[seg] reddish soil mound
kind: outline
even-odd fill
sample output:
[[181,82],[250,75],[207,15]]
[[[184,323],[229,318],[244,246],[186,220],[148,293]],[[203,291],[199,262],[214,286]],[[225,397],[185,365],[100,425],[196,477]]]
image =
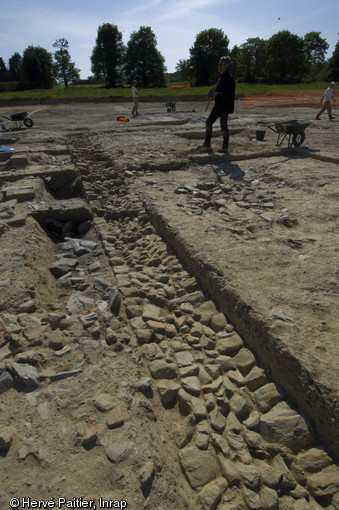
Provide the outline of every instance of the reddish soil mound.
[[176,89],[191,88],[191,84],[190,83],[186,83],[184,84],[180,84],[168,85],[168,87],[172,89]]
[[[272,91],[268,93],[259,95],[245,95],[244,97],[243,108],[254,108],[258,107],[271,108],[296,107],[303,107],[320,108],[320,104],[319,102],[322,97],[324,90],[290,90],[282,91]],[[335,103],[332,107],[336,107]]]

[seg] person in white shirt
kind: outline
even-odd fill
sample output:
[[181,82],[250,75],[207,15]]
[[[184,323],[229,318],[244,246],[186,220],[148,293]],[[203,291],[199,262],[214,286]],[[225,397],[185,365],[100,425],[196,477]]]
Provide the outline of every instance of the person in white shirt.
[[334,119],[334,116],[332,115],[331,102],[332,98],[335,103],[336,101],[333,94],[333,88],[336,82],[332,81],[329,86],[325,91],[319,103],[323,102],[323,106],[320,112],[316,115],[316,120],[320,120],[320,116],[326,109],[330,120]]
[[137,81],[135,80],[133,80],[132,85],[132,98],[134,105],[132,111],[132,115],[136,116],[139,115],[138,108],[138,98],[139,98],[136,86],[137,85]]

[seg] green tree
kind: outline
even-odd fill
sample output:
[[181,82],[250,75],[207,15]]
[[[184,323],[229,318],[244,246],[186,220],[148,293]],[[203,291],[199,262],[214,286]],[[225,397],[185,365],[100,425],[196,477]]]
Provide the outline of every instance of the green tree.
[[304,46],[306,73],[305,77],[313,81],[314,80],[320,79],[326,68],[325,60],[325,56],[328,49],[329,45],[326,40],[320,37],[320,32],[310,32],[304,36]]
[[266,41],[259,38],[249,38],[245,43],[241,45],[238,57],[238,75],[243,81],[248,82],[260,81],[264,77],[266,60]]
[[9,64],[10,80],[13,81],[19,81],[20,77],[19,68],[20,70],[20,65],[22,61],[22,59],[21,55],[17,52],[15,52],[9,60]]
[[97,80],[103,81],[110,87],[115,88],[121,79],[123,59],[125,49],[122,40],[122,33],[118,31],[118,26],[106,23],[98,27],[96,42],[91,55],[91,69]]
[[75,68],[75,64],[71,62],[71,58],[68,50],[69,44],[67,40],[63,38],[59,38],[61,39],[57,39],[53,45],[54,48],[58,48],[58,50],[54,52],[54,61],[53,67],[54,75],[57,81],[63,83],[66,89],[70,84],[78,82],[80,78],[80,69]]
[[305,56],[304,51],[303,39],[302,39],[286,30],[285,31],[281,31],[271,37],[268,41],[266,46],[267,58],[267,79],[274,82],[284,82],[288,83],[301,81],[304,71]]
[[228,38],[221,29],[212,28],[203,31],[198,34],[192,48],[190,48],[191,62],[196,81],[196,85],[209,85],[216,82],[218,74],[218,64],[220,57],[228,54],[229,39]]
[[20,65],[20,77],[25,81],[31,82],[32,87],[46,89],[52,88],[54,83],[52,71],[52,55],[46,49],[39,47],[30,46],[24,50],[22,61]]
[[328,66],[329,76],[330,80],[334,80],[339,81],[339,40],[336,45],[333,53],[330,59],[329,58]]
[[324,63],[326,53],[329,47],[329,45],[326,40],[320,37],[320,32],[308,32],[304,37],[304,49],[306,61],[309,65],[313,65],[319,63]]
[[238,68],[239,62],[239,58],[240,50],[239,46],[235,45],[229,52],[229,56],[231,57],[231,66],[230,64],[231,71],[235,80],[237,80],[239,76]]
[[125,61],[125,73],[126,79],[130,82],[135,78],[138,82],[141,87],[162,87],[166,86],[166,81],[165,74],[166,70],[165,65],[165,59],[157,49],[157,44],[156,37],[150,27],[143,26],[137,31],[132,33],[128,42]]
[[10,75],[3,58],[0,57],[0,82],[5,82],[9,81],[9,77]]
[[180,73],[181,79],[183,81],[187,81],[192,82],[194,79],[194,73],[190,59],[180,59],[176,65],[176,71]]

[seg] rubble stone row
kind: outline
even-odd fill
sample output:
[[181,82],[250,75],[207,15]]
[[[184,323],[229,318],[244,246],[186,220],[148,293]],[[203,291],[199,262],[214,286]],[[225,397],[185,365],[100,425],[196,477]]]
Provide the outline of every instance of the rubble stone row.
[[[254,509],[295,508],[317,508],[321,505],[338,505],[337,468],[323,448],[316,444],[312,429],[306,418],[293,409],[278,386],[269,379],[251,352],[215,304],[203,291],[193,276],[180,262],[170,248],[148,223],[147,217],[140,211],[136,217],[130,212],[136,204],[128,194],[121,197],[121,188],[110,195],[102,211],[104,218],[96,218],[96,224],[125,306],[127,315],[138,345],[142,348],[144,362],[156,386],[165,409],[179,408],[182,419],[174,433],[180,465],[192,489],[198,491],[201,503],[205,509],[248,508]],[[123,205],[126,215],[115,220],[104,212],[111,208]]]
[[[314,446],[313,432],[307,420],[291,406],[275,383],[269,380],[251,352],[214,303],[204,293],[194,278],[160,237],[142,220],[132,219],[128,222],[97,220],[105,251],[109,259],[126,308],[127,315],[165,410],[177,405],[183,418],[174,434],[179,451],[178,456],[183,471],[193,490],[197,490],[204,508],[227,508],[231,501],[235,508],[273,509],[284,505],[291,508],[317,508],[316,500],[332,500],[338,488],[335,479],[338,471],[324,450]],[[314,467],[304,465],[304,458],[323,458],[322,469],[314,471]],[[314,483],[315,478],[320,484],[321,488]]]

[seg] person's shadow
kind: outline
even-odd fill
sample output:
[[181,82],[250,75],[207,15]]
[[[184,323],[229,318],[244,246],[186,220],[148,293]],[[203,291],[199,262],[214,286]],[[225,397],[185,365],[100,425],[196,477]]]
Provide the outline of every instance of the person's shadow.
[[228,177],[232,180],[237,181],[241,181],[245,175],[245,173],[238,165],[231,162],[224,162],[217,165],[211,165],[214,173],[216,175],[218,182],[221,182],[223,177]]

